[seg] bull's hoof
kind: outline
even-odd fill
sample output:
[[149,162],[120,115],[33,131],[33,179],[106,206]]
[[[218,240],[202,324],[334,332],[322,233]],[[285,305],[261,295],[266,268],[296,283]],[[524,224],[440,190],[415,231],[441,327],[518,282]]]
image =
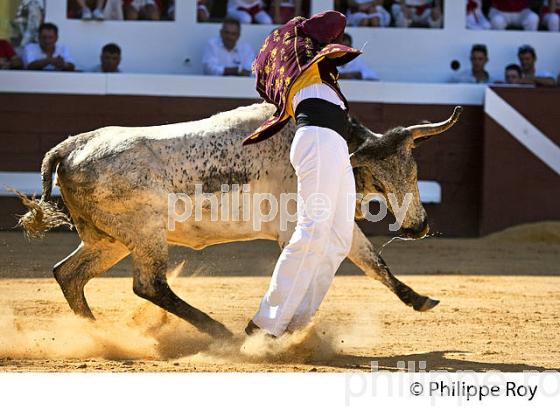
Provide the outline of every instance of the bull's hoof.
[[413,307],[415,311],[424,312],[428,311],[432,309],[439,304],[439,300],[432,299],[428,297],[423,297],[418,299],[417,303],[414,304]]

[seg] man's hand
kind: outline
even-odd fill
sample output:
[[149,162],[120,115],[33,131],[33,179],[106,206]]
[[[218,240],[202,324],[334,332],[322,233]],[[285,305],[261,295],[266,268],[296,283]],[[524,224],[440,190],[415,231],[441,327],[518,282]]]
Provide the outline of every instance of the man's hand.
[[66,66],[66,62],[65,61],[62,57],[58,56],[59,57],[55,57],[51,58],[51,64],[58,70],[64,70]]

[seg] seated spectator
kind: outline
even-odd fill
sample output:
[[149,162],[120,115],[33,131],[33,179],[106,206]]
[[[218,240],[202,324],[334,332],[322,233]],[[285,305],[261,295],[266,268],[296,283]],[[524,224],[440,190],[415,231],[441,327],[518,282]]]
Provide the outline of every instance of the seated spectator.
[[264,9],[262,0],[228,0],[227,7],[227,18],[235,19],[242,24],[248,24],[252,23],[263,24],[272,24],[272,20],[269,14]]
[[505,69],[505,83],[508,84],[519,84],[521,79],[522,73],[521,67],[519,65],[515,64],[509,64]]
[[100,73],[120,73],[119,65],[121,61],[121,50],[118,44],[110,43],[103,46],[102,51],[100,57],[100,64],[95,67],[92,71]]
[[471,68],[460,71],[452,80],[452,82],[461,83],[476,83],[487,84],[493,82],[489,74],[484,68],[488,61],[488,54],[486,45],[482,44],[474,44],[471,49],[470,59],[471,63]]
[[75,0],[81,9],[81,16],[82,20],[90,20],[94,19],[99,21],[104,19],[103,10],[105,0],[95,0],[94,5],[93,12],[90,8],[86,3],[86,0]]
[[552,74],[546,71],[536,70],[535,64],[537,59],[535,49],[528,45],[522,45],[518,51],[518,57],[522,71],[522,75],[519,84],[530,84],[538,86],[555,86],[556,82]]
[[103,15],[105,20],[123,20],[124,18],[123,8],[123,4],[122,0],[106,0],[106,2],[103,11]]
[[426,26],[432,28],[441,28],[443,24],[441,5],[441,0],[395,0],[395,4],[392,5],[392,13],[396,26],[404,28],[409,27],[412,25]]
[[390,25],[391,19],[389,12],[387,12],[383,6],[383,0],[349,0],[349,7],[347,11],[347,24],[350,26],[357,26],[386,27]]
[[474,30],[487,30],[491,28],[491,24],[490,23],[484,14],[482,10],[481,0],[466,0],[467,5],[466,28]]
[[503,30],[510,27],[520,27],[527,31],[536,31],[538,28],[539,20],[539,16],[529,8],[529,0],[492,0],[489,13],[492,29],[497,30]]
[[21,0],[18,7],[14,24],[17,32],[15,36],[18,40],[14,45],[22,47],[30,43],[38,42],[38,36],[39,26],[44,22],[45,4],[45,0]]
[[255,56],[254,52],[248,44],[239,40],[241,28],[238,20],[227,18],[223,23],[219,39],[218,37],[209,39],[203,55],[203,71],[205,75],[226,76],[251,76],[251,66]]
[[210,18],[210,12],[207,6],[208,0],[198,0],[197,3],[197,22],[207,22]]
[[9,42],[5,40],[0,39],[0,69],[4,70],[5,69],[19,69],[23,68],[23,64],[21,60]]
[[541,19],[545,28],[549,31],[558,32],[560,29],[560,5],[557,0],[544,0],[541,9]]
[[123,9],[123,0],[68,0],[67,7],[67,18],[72,19],[82,18],[84,21],[93,20],[101,21],[104,20],[124,20]]
[[302,0],[271,0],[270,4],[269,15],[273,16],[273,24],[284,24],[293,18],[297,16],[303,16],[302,4]]
[[75,67],[74,62],[66,47],[58,42],[58,27],[51,23],[43,23],[39,28],[39,43],[31,43],[26,45],[23,52],[23,58],[26,68],[30,70],[46,70],[69,71],[74,71]]
[[[366,65],[361,55],[353,60],[346,64],[338,67],[339,75],[339,79],[356,79],[363,80],[378,81],[379,79],[378,75],[371,69]],[[342,44],[347,46],[352,47],[352,37],[348,34],[344,32],[342,40]]]
[[155,0],[123,0],[123,4],[124,16],[126,20],[160,20],[160,11],[158,6]]

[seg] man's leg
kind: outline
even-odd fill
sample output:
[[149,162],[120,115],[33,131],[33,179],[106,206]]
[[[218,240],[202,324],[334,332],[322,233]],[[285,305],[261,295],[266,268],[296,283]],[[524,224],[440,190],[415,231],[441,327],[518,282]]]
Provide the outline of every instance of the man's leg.
[[492,28],[492,29],[497,30],[504,30],[507,28],[508,22],[506,18],[505,14],[494,8],[491,8],[489,12],[489,16]]
[[530,9],[525,9],[518,13],[518,20],[517,24],[522,26],[525,31],[537,31],[539,23],[539,16],[534,12]]
[[304,298],[288,327],[292,331],[305,326],[311,319],[318,309],[329,289],[339,267],[350,251],[353,239],[356,192],[354,174],[349,159],[340,182],[336,205],[334,212],[334,218],[325,255],[324,262],[319,266]]
[[298,180],[298,216],[296,228],[290,240],[283,250],[276,264],[268,291],[262,299],[260,307],[253,320],[256,325],[271,335],[278,336],[284,332],[304,298],[313,279],[320,265],[324,264],[334,217],[334,206],[338,200],[339,189],[348,156],[346,142],[334,131],[319,127],[309,126],[297,129],[290,153],[290,160],[295,169]]
[[257,24],[273,24],[272,19],[269,14],[265,11],[264,10],[260,10],[254,17]]
[[560,30],[560,18],[559,14],[555,13],[546,13],[543,18],[543,22],[548,31],[557,32]]

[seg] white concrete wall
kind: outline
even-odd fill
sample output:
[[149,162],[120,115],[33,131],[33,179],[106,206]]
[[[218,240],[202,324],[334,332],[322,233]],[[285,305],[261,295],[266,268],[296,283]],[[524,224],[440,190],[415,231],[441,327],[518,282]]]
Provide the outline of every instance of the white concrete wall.
[[[16,71],[1,70],[0,75],[0,93],[38,93],[61,94],[110,95],[137,95],[191,97],[203,97],[261,99],[255,92],[254,78],[209,77],[198,75],[154,74],[125,74],[67,73],[55,72]],[[379,102],[404,104],[483,105],[485,85],[467,84],[406,83],[400,82],[366,82],[354,80],[343,80],[340,85],[349,101],[364,102]]]
[[[446,82],[451,77],[450,61],[457,59],[463,68],[469,67],[468,54],[473,43],[486,43],[489,49],[490,59],[488,69],[493,77],[502,78],[504,65],[517,61],[516,52],[519,45],[529,43],[536,48],[538,55],[538,67],[558,74],[560,67],[560,34],[543,32],[503,31],[471,31],[464,28],[465,4],[463,0],[445,0],[445,28],[440,30],[388,28],[384,29],[360,28],[348,28],[349,33],[354,37],[355,46],[360,47],[367,41],[364,57],[384,81],[425,83],[426,82]],[[213,23],[196,23],[195,18],[195,0],[177,0],[175,22],[135,22],[125,21],[87,22],[66,19],[66,0],[47,1],[47,21],[55,22],[60,27],[60,41],[69,46],[81,69],[88,69],[98,63],[99,50],[106,42],[117,42],[123,49],[123,70],[133,73],[201,74],[202,48],[208,38],[218,34],[220,25]],[[242,39],[249,42],[256,50],[273,26],[248,25],[242,27]],[[333,0],[312,0],[312,12],[333,8]],[[189,59],[191,63],[185,64],[185,59]]]

